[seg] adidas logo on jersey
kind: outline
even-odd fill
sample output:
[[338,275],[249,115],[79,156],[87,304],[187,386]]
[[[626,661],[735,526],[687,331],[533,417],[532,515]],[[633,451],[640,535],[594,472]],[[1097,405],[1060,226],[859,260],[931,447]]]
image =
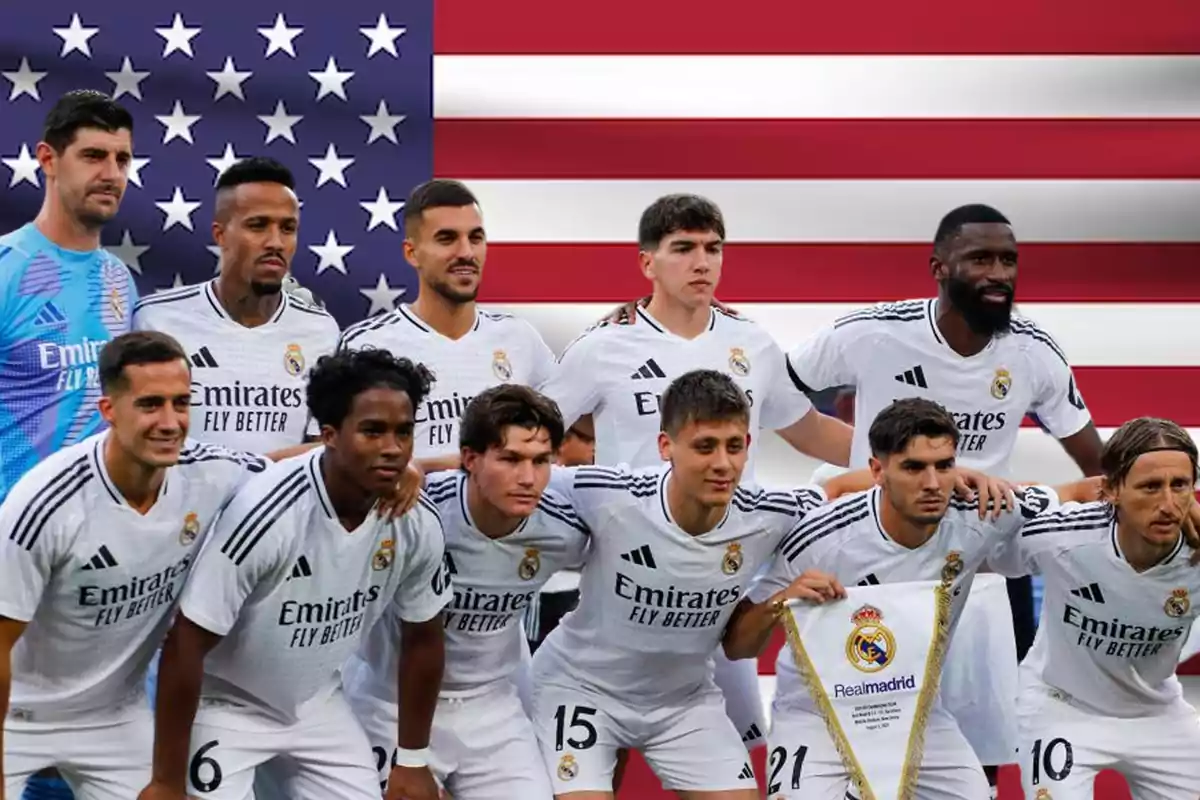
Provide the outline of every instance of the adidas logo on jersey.
[[1092,583],[1088,585],[1070,590],[1071,595],[1097,603],[1102,604],[1105,602],[1100,586],[1096,583]]
[[665,378],[666,374],[659,366],[653,358],[646,361],[640,368],[631,375],[631,379]]
[[762,734],[760,728],[755,722],[750,727],[742,736],[743,743],[757,740],[762,738]]
[[47,301],[41,308],[35,316],[34,321],[35,326],[42,326],[62,324],[67,321],[66,317],[60,309],[51,301]]
[[620,558],[637,565],[646,567],[650,569],[656,569],[656,564],[650,548],[647,544],[642,546],[631,551],[621,554]]
[[297,559],[287,580],[289,581],[293,579],[300,578],[312,577],[313,574],[306,556],[302,555]]
[[218,367],[219,365],[207,347],[205,346],[190,356],[190,360],[193,366],[201,368],[212,367]]
[[858,586],[880,585],[880,581],[872,572],[858,582]]
[[919,365],[894,376],[895,381],[922,388],[929,388],[925,378],[922,367]]
[[106,546],[101,545],[97,553],[92,556],[88,564],[82,567],[83,570],[99,570],[111,567],[117,567],[118,563]]
[[753,780],[755,779],[753,771],[749,763],[745,763],[738,777],[739,780]]

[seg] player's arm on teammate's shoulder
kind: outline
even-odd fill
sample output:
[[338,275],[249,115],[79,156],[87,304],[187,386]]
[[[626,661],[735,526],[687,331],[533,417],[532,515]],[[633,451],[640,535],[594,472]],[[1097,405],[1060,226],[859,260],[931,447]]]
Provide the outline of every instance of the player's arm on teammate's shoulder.
[[445,559],[445,540],[440,518],[430,505],[423,503],[415,523],[419,528],[414,546],[418,551],[412,572],[406,576],[397,590],[395,605],[401,621],[400,663],[397,677],[399,705],[405,712],[400,716],[396,760],[388,781],[387,800],[438,800],[438,789],[429,768],[429,748],[430,733],[444,670],[444,629],[442,611],[453,596],[450,568]]
[[812,408],[803,416],[787,427],[776,430],[777,434],[796,450],[816,459],[839,466],[849,465],[853,435],[853,428],[835,417],[823,413],[816,408]]
[[157,680],[155,712],[155,730],[151,781],[139,795],[138,800],[182,800],[187,797],[186,784],[190,738],[199,702],[204,672],[204,659],[222,638],[179,613],[163,644]]

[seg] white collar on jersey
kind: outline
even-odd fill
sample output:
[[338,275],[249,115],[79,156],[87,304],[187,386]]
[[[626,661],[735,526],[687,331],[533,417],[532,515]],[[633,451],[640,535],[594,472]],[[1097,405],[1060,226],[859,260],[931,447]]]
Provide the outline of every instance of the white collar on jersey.
[[[667,329],[662,323],[658,321],[643,307],[638,305],[636,311],[641,320],[658,332],[665,335],[674,336],[678,336]],[[710,320],[705,332],[711,331],[714,329],[717,317],[715,309],[710,308]]]
[[[122,493],[118,489],[108,473],[104,457],[105,446],[111,433],[111,429],[98,438],[89,455],[92,469],[109,496],[115,504],[132,508]],[[170,481],[171,468],[169,466],[164,473],[164,477],[154,504],[156,506],[159,501],[168,496]]]
[[[425,333],[439,336],[449,339],[439,332],[435,330],[418,317],[412,310],[410,304],[405,303],[396,308],[395,313],[401,318],[407,321]],[[476,307],[474,321],[467,334],[472,333],[479,329],[481,319],[478,307]]]
[[[227,312],[217,296],[216,289],[216,279],[214,278],[204,285],[204,294],[214,313],[219,317],[239,325]],[[271,324],[277,322],[283,314],[289,304],[290,295],[285,291],[280,291],[280,302],[274,314],[265,324]]]

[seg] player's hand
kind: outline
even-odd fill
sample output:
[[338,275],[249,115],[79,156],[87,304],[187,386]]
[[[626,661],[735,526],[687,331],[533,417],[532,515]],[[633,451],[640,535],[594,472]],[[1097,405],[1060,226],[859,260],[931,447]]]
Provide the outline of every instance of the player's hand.
[[805,571],[780,593],[777,600],[785,603],[790,600],[797,599],[818,604],[822,604],[828,600],[842,599],[846,597],[845,589],[835,576],[816,570],[811,569]]
[[424,480],[424,473],[421,467],[414,461],[410,461],[391,495],[379,499],[379,516],[386,520],[392,520],[404,515],[416,505]]
[[616,307],[612,310],[600,320],[601,323],[626,325],[635,323],[637,318],[636,310],[639,305],[644,306],[649,303],[650,297],[643,297],[643,298],[632,300]]
[[137,800],[189,800],[188,796],[185,792],[173,789],[163,784],[152,782],[143,789],[137,796]]
[[430,770],[426,767],[411,767],[395,766],[390,772],[385,800],[440,800],[443,796]]
[[980,520],[986,518],[989,503],[993,504],[992,519],[998,519],[1004,511],[1013,511],[1016,507],[1016,500],[1013,483],[968,468],[958,467],[955,489],[955,493],[968,499],[978,496]]

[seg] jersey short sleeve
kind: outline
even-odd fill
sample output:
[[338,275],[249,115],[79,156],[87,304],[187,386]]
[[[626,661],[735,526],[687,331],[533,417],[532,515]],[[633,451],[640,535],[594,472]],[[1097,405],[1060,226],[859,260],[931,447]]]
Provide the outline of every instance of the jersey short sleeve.
[[265,471],[270,462],[265,457],[243,451],[232,450],[218,445],[211,445],[189,440],[181,451],[178,465],[199,464],[205,465],[220,498],[217,505],[223,506],[229,502],[246,479],[251,475]]
[[808,391],[819,391],[841,385],[855,385],[859,382],[858,371],[854,356],[856,349],[863,346],[863,340],[869,338],[875,327],[867,321],[860,321],[855,315],[851,314],[822,329],[791,351],[786,358],[786,365],[790,382],[794,382]]
[[256,521],[263,515],[263,491],[252,485],[237,495],[218,519],[193,569],[181,598],[180,612],[199,626],[219,636],[225,636],[234,626],[244,605],[263,582],[284,579],[289,560],[288,546],[282,535],[288,526],[272,525],[258,538],[254,533],[259,526]]
[[583,334],[567,346],[540,391],[557,403],[562,414],[564,425],[571,426],[583,416],[595,412],[600,404],[601,388],[596,378],[594,359],[601,329],[594,329]]
[[403,580],[398,587],[394,602],[396,612],[402,621],[413,623],[421,623],[432,619],[443,609],[452,598],[452,588],[449,567],[445,560],[445,535],[440,517],[431,499],[423,494],[413,511],[416,551]]
[[800,420],[813,410],[813,405],[803,390],[800,381],[794,377],[785,355],[775,342],[771,341],[767,348],[767,356],[773,366],[768,391],[761,410],[760,424],[763,429],[780,430],[789,427]]
[[530,340],[529,348],[532,358],[531,372],[529,378],[530,386],[539,389],[547,384],[551,379],[558,366],[554,355],[542,337],[533,326],[525,322]]
[[[43,468],[37,468],[19,480],[0,507],[0,615],[21,622],[28,622],[33,619],[46,588],[51,581],[54,565],[70,553],[71,532],[64,528],[61,515],[53,515],[47,520],[42,515],[47,512],[46,488],[56,485],[47,483],[41,474],[46,469],[43,461]],[[71,485],[72,479],[56,482],[60,487]]]
[[988,564],[996,572],[1009,578],[1040,574],[1039,559],[1056,554],[1066,547],[1070,547],[1076,535],[1081,535],[1086,540],[1091,534],[1091,527],[1107,514],[1107,505],[1098,502],[1083,504],[1073,502],[1061,503],[1056,500],[1034,518],[1024,520],[1015,535],[1001,539],[988,558]]
[[1082,397],[1079,392],[1071,369],[1064,353],[1049,335],[1039,330],[1033,338],[1028,353],[1033,362],[1036,378],[1036,388],[1031,411],[1051,435],[1059,439],[1067,438],[1083,429],[1091,420],[1090,414]]
[[761,576],[750,588],[747,595],[752,602],[760,603],[787,587],[806,570],[821,567],[822,560],[830,550],[836,551],[840,538],[830,535],[846,524],[848,519],[861,514],[860,506],[865,507],[861,500],[863,493],[853,494],[826,504],[824,490],[816,485],[794,490],[798,503],[797,519],[791,529],[780,541],[773,558]]

